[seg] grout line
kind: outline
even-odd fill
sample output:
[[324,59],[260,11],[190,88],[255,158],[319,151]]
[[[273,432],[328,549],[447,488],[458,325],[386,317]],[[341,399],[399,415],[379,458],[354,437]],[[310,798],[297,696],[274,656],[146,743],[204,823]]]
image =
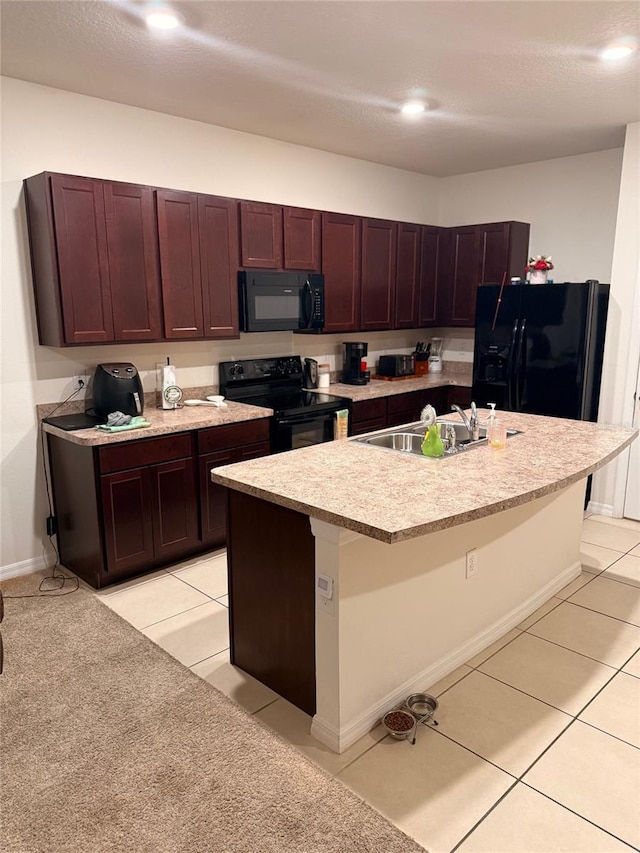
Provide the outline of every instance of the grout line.
[[205,606],[213,602],[216,603],[214,599],[209,599],[208,601],[200,603],[184,610],[158,620],[142,627],[133,626],[142,632],[147,629],[154,626],[170,620],[184,614]]
[[517,778],[513,783],[496,801],[459,841],[451,849],[450,853],[454,853],[462,844],[477,828],[514,789],[518,784]]
[[615,839],[621,842],[627,846],[632,850],[638,850],[633,845],[588,818],[542,791],[534,787],[530,784],[522,780],[518,780],[521,784],[552,802],[581,819]]
[[228,646],[211,655],[210,655],[195,662],[189,665],[189,668],[196,666],[206,661],[216,657],[224,652],[229,650],[230,646]]
[[[590,612],[598,614],[606,618],[612,619],[622,624],[628,625],[640,629],[640,625],[603,612],[579,603],[567,599],[563,602]],[[640,589],[640,588],[632,585],[628,585],[635,589]],[[587,586],[591,581],[587,582],[581,589]],[[571,597],[579,592],[581,590],[577,590]]]

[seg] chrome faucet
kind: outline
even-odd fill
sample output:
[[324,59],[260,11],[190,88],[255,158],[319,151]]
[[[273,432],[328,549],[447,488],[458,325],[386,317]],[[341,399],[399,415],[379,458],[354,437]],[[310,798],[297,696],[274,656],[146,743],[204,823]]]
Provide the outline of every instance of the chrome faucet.
[[470,406],[471,411],[471,415],[469,418],[459,405],[455,404],[452,405],[451,410],[457,412],[461,417],[468,431],[470,441],[477,441],[479,438],[479,428],[476,405],[473,401]]

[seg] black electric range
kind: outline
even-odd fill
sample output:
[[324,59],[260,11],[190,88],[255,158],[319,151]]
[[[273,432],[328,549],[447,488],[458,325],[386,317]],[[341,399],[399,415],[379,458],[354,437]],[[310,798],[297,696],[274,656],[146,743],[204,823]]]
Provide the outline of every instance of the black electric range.
[[280,452],[332,440],[334,436],[334,421],[336,411],[352,408],[350,399],[304,389],[301,356],[285,356],[267,359],[254,359],[219,363],[219,380],[220,392],[229,401],[270,408],[275,412],[271,420],[271,452]]

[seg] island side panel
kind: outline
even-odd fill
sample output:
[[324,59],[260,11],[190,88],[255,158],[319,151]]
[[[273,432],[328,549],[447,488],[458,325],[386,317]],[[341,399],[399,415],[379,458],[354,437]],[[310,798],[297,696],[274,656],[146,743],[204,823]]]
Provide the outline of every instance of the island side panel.
[[233,490],[228,490],[227,548],[228,552],[231,662],[256,678],[308,714],[314,714],[316,705],[315,669],[315,543],[308,516]]
[[[364,536],[348,535],[340,528],[314,519],[317,571],[334,578],[334,613],[316,613],[317,708],[310,734],[339,754],[376,726],[383,714],[404,700],[411,692],[429,692],[432,685],[507,633],[579,575],[585,480],[562,490],[491,516],[391,545]],[[466,577],[466,553],[475,549],[477,573]]]

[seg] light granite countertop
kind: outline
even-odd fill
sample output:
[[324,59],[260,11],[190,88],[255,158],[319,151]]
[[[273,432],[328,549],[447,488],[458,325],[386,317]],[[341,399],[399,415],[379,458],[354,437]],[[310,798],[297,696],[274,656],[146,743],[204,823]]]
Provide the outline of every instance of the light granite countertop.
[[150,426],[123,432],[109,433],[93,428],[81,430],[67,431],[46,423],[42,425],[46,432],[76,444],[87,446],[100,446],[167,435],[174,433],[233,424],[273,416],[272,409],[229,402],[226,408],[219,408],[211,406],[184,406],[175,410],[166,410],[151,408],[145,405],[144,418],[150,422]]
[[468,387],[472,387],[472,364],[459,366],[456,370],[445,368],[442,372],[434,373],[397,380],[371,380],[367,385],[353,385],[336,382],[331,384],[328,389],[318,389],[327,393],[348,398],[355,402],[362,401],[427,389],[453,385]]
[[[434,459],[362,444],[353,439],[336,441],[213,469],[212,481],[390,544],[491,515],[562,489],[600,469],[632,442],[639,431],[623,427],[513,413],[501,413],[504,425],[522,432],[509,438],[505,449],[499,452],[482,445],[452,458]],[[487,410],[479,410],[481,423],[486,420]]]
[[[185,431],[225,425],[273,416],[273,409],[228,402],[225,409],[205,406],[197,407],[183,406],[176,410],[163,410],[154,407],[155,394],[147,393],[145,397],[144,417],[152,425],[139,429],[114,433],[108,433],[93,428],[82,430],[67,431],[47,424],[43,425],[45,431],[76,444],[88,446],[105,445]],[[412,391],[449,385],[471,386],[471,365],[460,365],[442,372],[399,381],[373,380],[365,386],[357,386],[338,383],[332,383],[328,389],[318,389],[318,393],[327,393],[358,401],[393,395]],[[55,411],[56,415],[79,412],[85,408],[83,404],[73,403],[62,407],[52,404],[37,406],[40,419]],[[219,393],[216,386],[201,388],[188,388],[185,399],[204,399],[208,394]]]

